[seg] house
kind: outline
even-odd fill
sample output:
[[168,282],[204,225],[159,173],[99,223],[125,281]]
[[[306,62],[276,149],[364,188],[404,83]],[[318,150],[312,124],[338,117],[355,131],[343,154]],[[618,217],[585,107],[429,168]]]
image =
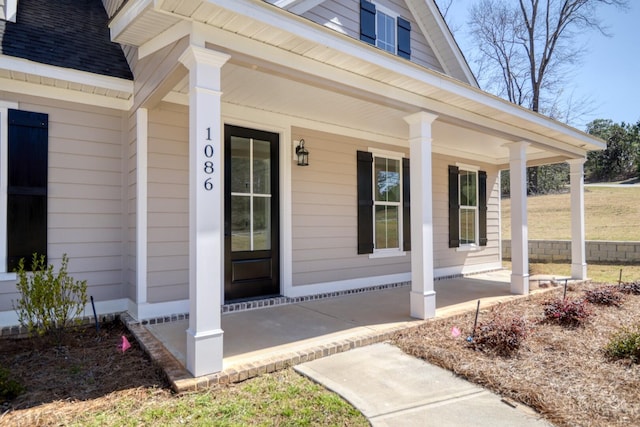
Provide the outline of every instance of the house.
[[[512,221],[512,293],[529,292],[525,166],[562,162],[571,164],[573,278],[585,278],[583,191],[583,165],[587,151],[604,148],[604,143],[582,132],[481,91],[433,0],[51,0],[4,0],[0,65],[0,222],[8,224],[0,232],[0,325],[18,324],[11,304],[17,297],[13,267],[19,258],[45,252],[54,264],[67,252],[71,260],[69,270],[78,279],[86,279],[100,314],[127,311],[138,320],[188,312],[187,367],[195,376],[222,370],[221,305],[230,301],[277,295],[295,297],[411,282],[410,313],[416,318],[430,318],[435,312],[434,279],[501,268],[499,173],[511,169]],[[308,166],[299,166],[298,156],[307,152]]]

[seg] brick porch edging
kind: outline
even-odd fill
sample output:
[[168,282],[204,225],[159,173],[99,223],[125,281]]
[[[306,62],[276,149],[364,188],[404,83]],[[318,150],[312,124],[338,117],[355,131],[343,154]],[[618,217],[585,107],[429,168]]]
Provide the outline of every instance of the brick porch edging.
[[[442,316],[413,323],[409,325],[402,325],[383,331],[371,331],[349,339],[339,340],[323,345],[313,346],[308,349],[287,353],[265,358],[255,362],[238,365],[214,374],[197,377],[193,377],[185,368],[146,327],[126,313],[121,314],[121,319],[153,361],[163,370],[173,390],[178,393],[183,392],[204,390],[215,386],[244,381],[258,376],[287,368],[299,364],[364,346],[391,340],[394,334],[400,331],[419,326],[427,322],[460,315],[476,308],[470,308],[455,311]],[[557,284],[549,287],[533,290],[529,295],[512,295],[483,304],[483,310],[506,302],[530,298],[535,294],[561,289]],[[587,281],[573,281],[578,285]]]
[[239,382],[299,364],[360,347],[390,340],[395,333],[406,328],[406,326],[401,326],[381,332],[371,331],[360,336],[348,339],[340,340],[323,345],[313,346],[308,349],[265,358],[257,362],[243,364],[228,368],[218,373],[197,377],[193,377],[171,353],[164,347],[162,343],[141,324],[133,319],[130,315],[123,313],[120,318],[126,326],[150,357],[164,372],[172,388],[176,392],[195,391],[207,389],[217,385],[222,385]]

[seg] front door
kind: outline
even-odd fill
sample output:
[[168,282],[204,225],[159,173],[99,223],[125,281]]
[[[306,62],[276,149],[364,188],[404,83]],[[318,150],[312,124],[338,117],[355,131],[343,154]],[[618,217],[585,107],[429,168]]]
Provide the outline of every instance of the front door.
[[279,208],[278,187],[279,177],[278,166],[279,136],[273,133],[225,125],[225,301],[266,296],[279,294]]

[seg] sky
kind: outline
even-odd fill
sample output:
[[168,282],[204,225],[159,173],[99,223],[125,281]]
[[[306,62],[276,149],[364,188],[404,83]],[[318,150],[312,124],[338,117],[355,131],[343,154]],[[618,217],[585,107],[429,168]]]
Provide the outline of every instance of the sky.
[[[588,31],[575,41],[588,47],[582,63],[575,71],[573,81],[576,97],[588,97],[594,100],[594,112],[581,123],[571,123],[580,128],[584,128],[584,124],[594,119],[610,119],[616,123],[624,122],[634,124],[640,121],[640,0],[629,0],[629,9],[623,12],[614,7],[603,7],[599,9],[601,19],[612,36],[606,37],[595,31]],[[446,19],[453,28],[457,28],[454,35],[464,54],[468,57],[473,45],[465,33],[469,6],[479,0],[454,0]]]

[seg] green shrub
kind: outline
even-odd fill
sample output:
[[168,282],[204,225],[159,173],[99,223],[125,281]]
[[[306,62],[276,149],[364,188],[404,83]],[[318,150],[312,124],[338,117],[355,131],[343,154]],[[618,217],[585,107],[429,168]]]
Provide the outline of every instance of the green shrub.
[[8,370],[0,366],[0,403],[14,399],[16,397],[24,391],[24,387],[20,383],[15,380],[10,378],[10,374]]
[[44,255],[39,256],[34,253],[31,266],[31,272],[25,271],[23,258],[19,262],[17,271],[18,279],[17,287],[22,296],[14,307],[17,313],[20,324],[26,327],[30,333],[35,332],[39,335],[52,332],[57,332],[68,326],[82,313],[87,302],[87,281],[76,281],[67,274],[68,257],[65,253],[62,258],[61,267],[56,275],[53,265],[46,265]]
[[632,362],[636,363],[640,363],[640,324],[633,326],[635,327],[623,329],[614,335],[606,346],[605,349],[605,355],[611,359],[631,359]]

